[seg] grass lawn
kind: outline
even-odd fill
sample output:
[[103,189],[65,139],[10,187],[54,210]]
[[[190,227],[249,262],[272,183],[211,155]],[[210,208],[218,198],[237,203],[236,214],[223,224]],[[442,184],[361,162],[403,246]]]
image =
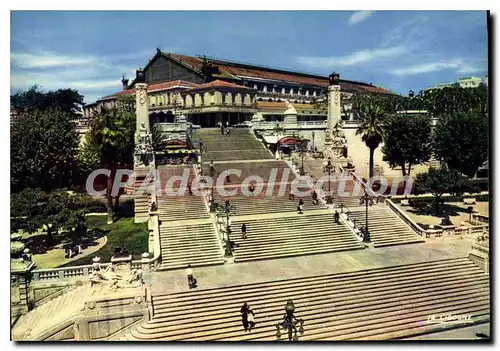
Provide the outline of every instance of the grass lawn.
[[109,262],[114,253],[115,247],[118,246],[124,247],[128,250],[129,254],[132,254],[134,259],[140,259],[143,252],[148,252],[148,227],[147,223],[135,224],[133,217],[125,218],[120,218],[111,225],[106,225],[106,215],[102,216],[93,216],[87,217],[86,222],[88,228],[100,228],[106,231],[110,231],[106,234],[107,238],[107,244],[96,252],[90,255],[60,266],[65,267],[91,264],[93,256],[100,256],[103,263]]
[[[43,253],[33,255],[31,259],[35,262],[38,269],[42,269],[73,266],[91,264],[94,256],[100,256],[103,263],[109,262],[116,246],[121,246],[127,248],[129,253],[133,255],[134,259],[140,259],[141,254],[148,251],[148,228],[147,223],[135,224],[133,217],[123,217],[117,220],[111,225],[106,224],[107,215],[86,216],[86,224],[89,229],[93,229],[98,228],[102,230],[107,238],[107,243],[97,251],[73,261],[68,262],[61,244],[67,242],[67,238],[59,237],[55,239],[60,242],[55,247],[48,249]],[[41,235],[38,233],[30,235],[31,239]],[[96,240],[91,246],[98,245],[97,238]]]

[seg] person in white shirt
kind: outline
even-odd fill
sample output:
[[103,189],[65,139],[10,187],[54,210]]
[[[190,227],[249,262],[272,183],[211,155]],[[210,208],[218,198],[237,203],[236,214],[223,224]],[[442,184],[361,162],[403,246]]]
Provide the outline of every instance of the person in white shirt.
[[186,273],[188,281],[188,285],[190,289],[195,288],[196,286],[196,280],[193,275],[193,271],[190,264],[189,266],[188,264],[187,270],[186,268]]

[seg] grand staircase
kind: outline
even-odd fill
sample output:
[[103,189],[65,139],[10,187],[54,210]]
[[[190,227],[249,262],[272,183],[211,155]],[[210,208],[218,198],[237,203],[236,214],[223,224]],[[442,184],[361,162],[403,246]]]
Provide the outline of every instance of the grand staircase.
[[269,151],[263,147],[248,129],[236,129],[232,128],[229,135],[221,135],[219,127],[215,129],[201,129],[197,131],[194,137],[195,142],[198,146],[201,138],[203,144],[203,148],[206,152],[203,156],[204,162],[208,162],[212,160],[222,161],[241,160],[273,159],[273,157]]
[[224,264],[218,239],[212,222],[209,222],[201,224],[185,224],[179,223],[179,226],[161,226],[160,229],[162,260],[159,270],[177,269],[186,268],[189,263],[194,267]]
[[[304,334],[300,337],[300,341],[315,340],[377,340],[400,339],[477,324],[488,323],[490,319],[489,277],[467,258],[458,258],[351,272],[285,280],[277,280],[252,284],[157,295],[153,296],[154,317],[149,322],[134,329],[123,339],[132,340],[197,341],[276,341],[276,324],[283,319],[285,301],[293,299],[296,317],[304,320]],[[428,323],[428,316],[441,314],[472,315],[468,324],[445,323],[439,324]],[[245,301],[255,311],[256,327],[250,332],[244,332],[241,323],[240,308]],[[281,339],[287,339],[286,332]]]
[[14,335],[24,330],[28,330],[23,340],[50,340],[50,336],[63,328],[72,324],[72,317],[77,314],[83,307],[84,300],[81,298],[91,295],[91,290],[89,285],[79,287],[75,288],[37,307],[19,318],[12,331]]
[[[426,241],[418,235],[401,219],[391,210],[384,206],[377,205],[369,208],[368,211],[368,224],[371,240],[376,248],[377,247],[423,242]],[[357,209],[349,212],[349,219],[355,219],[357,225],[365,226],[366,210],[364,209]]]
[[[263,183],[272,182],[290,182],[295,179],[295,175],[293,172],[284,161],[268,160],[270,161],[241,162],[215,163],[214,168],[215,172],[214,176],[215,180],[225,171],[230,172],[229,170],[237,170],[242,172],[239,176],[234,173],[229,174],[229,183],[224,179],[224,185],[237,185],[242,183],[248,176],[257,176],[261,178]],[[210,174],[210,167],[208,163],[204,163],[203,168],[205,176]]]
[[[312,204],[312,196],[310,195],[299,197],[297,196],[292,201],[289,197],[289,190],[287,190],[287,186],[285,185],[277,185],[268,187],[268,185],[264,186],[261,192],[251,196],[248,196],[241,192],[241,188],[238,188],[236,194],[229,196],[223,196],[216,193],[215,196],[215,202],[219,204],[224,204],[225,199],[229,199],[231,204],[235,207],[235,216],[276,213],[296,211],[300,197],[304,201],[304,210],[307,211],[320,208],[317,206]],[[229,188],[225,191],[232,191]]]
[[[157,197],[158,201],[158,210],[161,221],[177,221],[190,219],[209,218],[205,201],[203,196],[195,195],[189,195],[187,188],[188,183],[193,180],[196,176],[194,169],[190,166],[159,166],[158,171],[160,172],[161,186],[161,194]],[[188,175],[182,185],[181,177],[186,174]]]
[[[317,254],[339,251],[363,249],[363,247],[351,231],[343,224],[335,224],[331,214],[318,214],[304,215],[294,214],[293,216],[268,218],[242,221],[235,218],[232,223],[233,233],[231,238],[238,246],[234,251],[235,262],[240,262]],[[247,240],[242,240],[240,228],[244,222],[247,228]]]

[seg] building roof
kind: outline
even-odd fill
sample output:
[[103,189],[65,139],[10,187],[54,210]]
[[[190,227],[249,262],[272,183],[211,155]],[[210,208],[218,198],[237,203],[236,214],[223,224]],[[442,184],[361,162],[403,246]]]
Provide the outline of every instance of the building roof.
[[[252,80],[262,80],[268,83],[276,82],[276,84],[281,84],[302,85],[305,87],[314,87],[325,88],[329,86],[329,81],[328,77],[306,73],[295,72],[286,70],[231,61],[212,58],[198,57],[172,53],[164,53],[158,49],[156,53],[144,68],[145,71],[157,56],[165,56],[200,74],[203,68],[203,63],[204,59],[211,63],[219,68],[219,73],[214,73],[213,76],[218,83],[222,81],[218,79],[226,79],[235,81]],[[340,79],[341,90],[348,92],[356,92],[384,94],[394,94],[385,89],[367,83],[348,80]],[[180,84],[184,87],[193,88],[199,88],[199,84],[178,80],[169,82],[148,85],[148,91],[164,90]],[[110,95],[104,97],[100,100],[108,99],[112,99],[122,95],[129,95],[135,93],[135,89],[132,88]],[[241,85],[235,84],[230,88],[245,88]],[[131,85],[136,81],[134,80]]]
[[[242,80],[246,78],[253,78],[262,79],[284,83],[299,85],[315,86],[323,88],[329,86],[329,79],[323,76],[284,70],[241,63],[229,61],[210,58],[205,58],[210,62],[217,66],[221,72],[215,77],[224,77]],[[353,91],[368,92],[382,94],[392,94],[392,92],[382,88],[377,87],[371,84],[340,79],[341,89],[348,91]],[[203,60],[202,58],[170,53],[167,56],[174,58],[179,61],[192,67],[198,71],[202,71]]]
[[214,81],[207,83],[200,84],[192,88],[185,90],[187,92],[197,90],[205,90],[215,88],[227,88],[245,90],[251,91],[255,90],[253,89],[236,84],[220,80],[214,80]]
[[[157,83],[148,85],[147,90],[148,92],[161,91],[178,87],[187,88],[191,88],[200,86],[198,84],[187,81],[181,80],[176,80],[174,81],[165,82],[161,83]],[[135,87],[130,89],[124,90],[101,98],[101,100],[109,99],[113,99],[125,95],[130,95],[135,94]]]

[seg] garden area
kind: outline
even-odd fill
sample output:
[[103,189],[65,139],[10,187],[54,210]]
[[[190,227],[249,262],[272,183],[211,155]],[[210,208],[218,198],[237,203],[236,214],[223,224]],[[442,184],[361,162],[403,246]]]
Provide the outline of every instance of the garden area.
[[[451,196],[441,198],[439,206],[439,212],[436,212],[434,199],[430,196],[414,197],[408,200],[402,202],[402,198],[391,200],[416,223],[424,229],[428,229],[430,225],[441,225],[444,218],[449,218],[451,224],[459,226],[463,223],[467,226],[471,225],[470,220],[473,219],[473,215],[479,214],[483,216],[489,217],[489,194],[470,196],[476,199],[475,204],[465,204],[462,197],[457,197]],[[472,206],[472,213],[468,210]]]
[[134,224],[133,200],[124,201],[114,208],[113,223],[107,225],[107,214],[104,199],[97,199],[83,195],[76,195],[70,191],[60,190],[47,193],[37,189],[26,189],[11,196],[11,258],[16,259],[27,259],[35,263],[38,269],[42,269],[91,264],[93,256],[100,256],[103,262],[109,262],[117,247],[121,247],[131,254],[134,259],[140,259],[141,254],[148,251],[148,239],[149,233],[147,223]]

